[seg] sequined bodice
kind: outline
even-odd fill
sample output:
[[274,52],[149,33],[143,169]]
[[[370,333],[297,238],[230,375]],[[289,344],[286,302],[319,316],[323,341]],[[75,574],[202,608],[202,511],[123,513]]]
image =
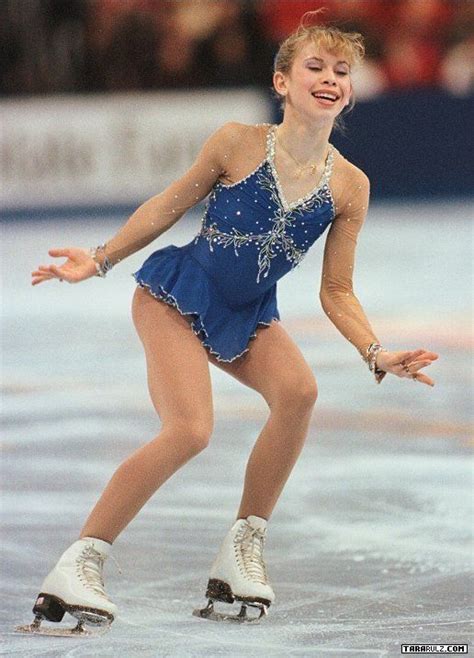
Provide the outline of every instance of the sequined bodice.
[[244,303],[264,292],[287,272],[299,264],[310,247],[328,227],[334,218],[334,205],[329,185],[333,166],[334,150],[331,146],[322,176],[316,188],[303,197],[290,203],[286,201],[275,165],[275,125],[267,132],[266,156],[256,169],[242,180],[230,185],[217,181],[210,196],[199,234],[195,237],[192,254],[225,292],[239,287],[239,298]]

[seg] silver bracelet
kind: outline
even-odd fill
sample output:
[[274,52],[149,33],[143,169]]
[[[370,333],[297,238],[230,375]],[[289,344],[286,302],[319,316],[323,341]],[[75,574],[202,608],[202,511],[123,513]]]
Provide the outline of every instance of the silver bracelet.
[[96,276],[103,278],[105,278],[106,274],[113,268],[113,264],[108,257],[104,254],[104,259],[102,263],[98,260],[97,253],[99,251],[105,251],[106,243],[99,245],[95,248],[91,248],[89,251],[89,254],[92,258],[94,260],[97,272]]
[[379,343],[373,342],[369,346],[366,350],[366,354],[362,357],[364,361],[368,363],[369,370],[374,374],[375,379],[378,384],[380,383],[387,373],[376,366],[376,355],[381,351],[387,351]]

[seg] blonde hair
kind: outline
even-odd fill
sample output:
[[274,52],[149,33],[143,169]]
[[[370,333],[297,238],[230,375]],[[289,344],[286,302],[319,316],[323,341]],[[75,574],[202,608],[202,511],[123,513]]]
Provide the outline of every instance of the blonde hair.
[[[317,24],[312,24],[314,19],[318,16],[323,9],[318,9],[304,14],[297,30],[288,36],[281,44],[274,60],[274,72],[289,73],[295,58],[301,47],[310,41],[319,48],[323,48],[332,54],[342,54],[348,62],[351,69],[361,63],[365,55],[365,48],[362,34],[354,32],[345,32],[336,27]],[[352,109],[356,101],[352,94],[350,105],[346,108],[345,113]],[[335,121],[335,126],[342,128],[340,117]],[[285,99],[281,98],[283,108]]]

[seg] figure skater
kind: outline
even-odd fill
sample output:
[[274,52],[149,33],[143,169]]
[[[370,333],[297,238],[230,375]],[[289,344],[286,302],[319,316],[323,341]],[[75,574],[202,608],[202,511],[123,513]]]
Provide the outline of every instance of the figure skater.
[[227,123],[208,139],[191,168],[184,176],[140,206],[112,239],[90,251],[76,247],[50,249],[49,256],[68,259],[62,264],[41,265],[32,274],[32,285],[55,279],[75,283],[93,276],[103,277],[116,264],[153,241],[178,221],[185,212],[209,195],[199,233],[182,247],[170,245],[151,254],[134,276],[138,285],[133,296],[132,317],[146,356],[149,393],[162,425],[159,435],[129,456],[118,468],[83,526],[80,537],[67,549],[43,583],[34,608],[36,620],[28,629],[38,630],[42,619],[60,622],[66,610],[79,620],[77,632],[85,622],[110,624],[117,612],[116,605],[107,597],[103,582],[103,565],[114,541],[159,487],[190,459],[207,447],[214,423],[209,362],[261,394],[269,407],[269,416],[249,457],[238,515],[225,538],[210,571],[207,590],[208,606],[197,614],[218,619],[214,601],[238,602],[242,607],[237,619],[257,619],[245,615],[246,605],[260,607],[260,617],[275,600],[263,556],[268,521],[303,446],[317,395],[316,379],[300,350],[280,323],[276,297],[277,281],[294,267],[327,228],[319,299],[326,314],[345,338],[356,348],[379,384],[387,374],[432,386],[434,381],[421,371],[439,356],[426,348],[394,351],[382,347],[354,293],[352,283],[356,242],[366,215],[369,195],[369,180],[363,172],[345,159],[328,141],[340,113],[354,103],[351,72],[365,54],[361,35],[334,28],[304,23],[283,42],[275,58],[273,85],[283,104],[283,120],[279,125]]

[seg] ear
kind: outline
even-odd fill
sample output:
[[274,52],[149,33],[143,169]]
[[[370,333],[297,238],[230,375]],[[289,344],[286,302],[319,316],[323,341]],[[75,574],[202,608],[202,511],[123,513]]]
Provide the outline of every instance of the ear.
[[286,80],[286,76],[280,71],[276,71],[273,76],[273,85],[276,92],[282,97],[286,96],[288,92],[287,87]]

